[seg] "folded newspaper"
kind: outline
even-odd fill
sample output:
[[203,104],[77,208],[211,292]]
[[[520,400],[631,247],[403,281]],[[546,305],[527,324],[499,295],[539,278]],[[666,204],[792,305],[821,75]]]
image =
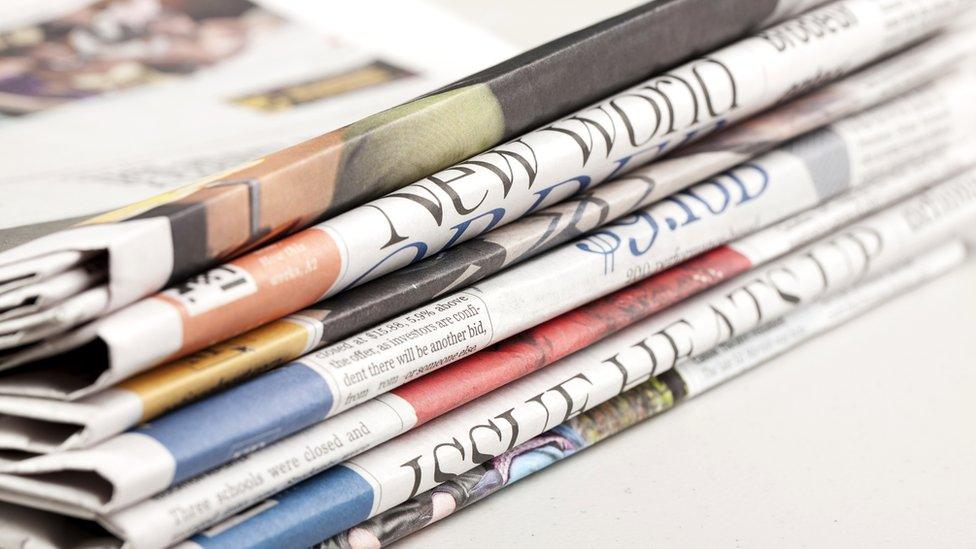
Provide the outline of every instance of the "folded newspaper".
[[[956,243],[929,252],[896,269],[825,300],[814,303],[758,329],[737,336],[712,351],[686,359],[671,369],[600,405],[569,419],[564,423],[505,452],[468,471],[449,474],[446,482],[317,545],[316,549],[384,546],[425,528],[519,480],[703,392],[808,339],[845,322],[889,298],[942,274],[959,263],[964,250]],[[89,522],[37,510],[0,503],[0,543],[15,547],[46,543],[53,547],[73,545],[120,547],[122,541]],[[295,507],[302,507],[321,497],[315,477],[233,517],[180,546],[184,548],[213,547],[212,539],[233,546],[238,536],[253,538],[253,530],[235,532],[234,527],[256,514],[277,516],[281,522],[292,520]],[[307,546],[317,524],[314,520],[294,528]],[[282,539],[258,536],[270,544],[281,545]]]
[[[677,69],[583,111],[310,229],[292,236],[61,337],[53,337],[5,356],[4,367],[79,346],[74,352],[54,359],[52,375],[58,373],[58,362],[74,376],[97,377],[109,370],[131,373],[189,353],[300,309],[326,296],[389,271],[560,200],[725,123],[751,114],[799,91],[827,75],[841,74],[932,32],[961,10],[966,4],[928,0],[888,5],[866,0],[850,0],[828,5]],[[788,40],[795,26],[816,25],[824,31],[805,43]],[[63,316],[71,323],[92,316],[79,310]],[[386,227],[382,239],[363,227]],[[32,339],[31,329],[20,327],[21,342]],[[36,328],[47,337],[57,328],[43,324]],[[104,298],[85,296],[86,303]],[[85,307],[90,314],[101,310]],[[451,186],[461,178],[464,185]]]
[[[831,235],[810,246],[678,304],[413,430],[315,477],[317,502],[305,502],[284,521],[277,513],[255,513],[212,543],[251,546],[275,539],[306,544],[321,540],[430,488],[549,429],[573,415],[665,371],[687,356],[699,355],[741,333],[766,324],[799,307],[908,260],[946,240],[969,224],[976,209],[976,176],[969,174]],[[208,523],[202,516],[213,515],[212,508],[235,501],[241,509],[326,465],[341,445],[360,445],[366,424],[329,420],[153,498],[100,518],[98,522],[137,547],[163,547]],[[383,396],[384,410],[397,407],[403,421],[410,421],[408,402]],[[31,483],[28,475],[18,474],[0,482],[25,488]],[[319,538],[309,539],[308,524]],[[378,406],[370,415],[383,413]]]
[[[841,0],[763,32],[305,231],[268,245],[273,235],[252,239],[257,251],[99,320],[122,304],[110,302],[111,256],[49,254],[39,264],[49,276],[0,292],[0,395],[0,502],[0,537],[0,546],[233,547],[382,545],[415,531],[547,465],[699,393],[963,261],[976,214],[972,90],[976,81],[971,26],[929,39],[971,5],[963,0]],[[819,71],[786,87],[741,85],[739,67],[720,56],[756,40],[802,50],[823,39]],[[857,32],[869,14],[888,41],[854,54],[830,36]],[[389,242],[358,257],[372,208],[380,212]],[[728,111],[717,113],[707,67],[714,61],[727,82]],[[582,169],[556,168],[569,155],[539,133],[571,138]],[[856,74],[851,70],[911,44],[916,44]],[[679,83],[688,93],[691,110],[672,94]],[[817,1],[780,2],[777,14]],[[656,120],[639,146],[636,138],[648,116]],[[325,272],[327,280],[310,292],[301,290]],[[491,175],[499,181],[501,197],[487,185]],[[647,168],[639,165],[666,153],[670,156]],[[144,419],[154,420],[131,432],[121,432]],[[485,181],[472,195],[471,178]],[[761,154],[806,131],[802,138]]]
[[[880,206],[903,197],[969,162],[972,141],[965,138],[975,115],[954,111],[959,91],[948,80],[803,138],[783,149],[769,153],[720,178],[700,184],[561,249],[499,274],[472,288],[451,295],[289,365],[160,418],[133,435],[123,435],[85,451],[52,455],[52,460],[71,459],[76,469],[103,479],[113,488],[109,501],[88,500],[80,505],[95,510],[118,508],[344,410],[446,364],[636,280],[727,239],[788,216],[862,182],[858,177],[881,178],[858,193],[819,208],[811,223],[805,216],[785,221],[786,229],[771,229],[773,236],[754,244],[755,236],[734,245],[733,257],[747,257],[746,265],[757,265]],[[653,240],[654,246],[637,253],[593,247],[609,239],[643,246]],[[101,466],[105,454],[116,460],[134,460],[131,467]],[[6,437],[11,447],[18,441],[11,417]],[[242,403],[259,401],[263,404],[242,416]],[[741,201],[743,189],[763,190],[749,193],[749,201]],[[726,273],[736,264],[721,256]],[[682,226],[674,220],[696,219]],[[397,428],[411,423],[396,419]],[[194,428],[208,424],[207,432]],[[755,174],[764,174],[756,185]],[[605,271],[609,261],[615,270]]]
[[[428,419],[431,410],[447,405],[439,414],[457,404],[458,377],[423,378],[415,383],[421,386],[385,396],[258,451],[149,500],[101,519],[128,540],[154,538],[151,547],[165,539],[167,544],[253,502],[258,497],[267,496],[341,459],[400,433],[410,425]],[[209,433],[220,432],[219,424],[183,421],[154,433],[151,426],[140,434],[125,435],[91,450],[49,455],[7,465],[0,481],[5,490],[0,497],[65,512],[90,515],[91,510],[110,508],[117,494],[104,490],[112,480],[128,475],[128,485],[149,489],[167,475],[183,474],[209,456],[198,455],[194,462],[175,461],[188,455],[186,446],[169,455],[151,450],[185,436],[195,426],[207,424]],[[976,206],[976,173],[970,172],[823,241],[759,271],[769,275],[781,291],[774,303],[796,304],[806,300],[795,279],[801,272],[820,285],[832,282],[830,265],[860,274],[865,269],[875,269],[942,238],[968,223]],[[733,315],[725,313],[721,302],[736,294],[736,284],[752,285],[759,275],[751,274],[667,310],[644,323],[670,327],[668,319],[688,309],[704,311],[714,329],[716,312],[722,312],[730,332],[742,331]],[[812,213],[806,224],[789,219],[787,232],[760,232],[733,247],[743,259],[765,250],[781,251],[786,236],[809,235],[828,224]],[[94,464],[100,474],[74,476],[68,485],[47,474],[66,468],[80,472]],[[563,360],[571,362],[633,329],[646,334],[646,327],[626,330]],[[759,291],[751,289],[730,302],[736,308],[745,308]],[[649,354],[656,368],[665,367],[666,354]],[[734,267],[736,252],[729,251],[717,261]],[[678,334],[668,334],[670,349],[679,352]],[[515,386],[552,370],[554,365],[509,386]],[[856,209],[849,206],[827,211],[857,215]],[[158,436],[149,446],[141,440],[147,434]],[[810,266],[811,257],[817,258],[820,249],[826,258]],[[769,320],[776,308],[755,317]],[[860,262],[849,256],[854,253],[865,256]],[[238,406],[233,413],[240,415],[248,411]],[[696,339],[694,349],[705,349]],[[490,359],[483,362],[493,372]],[[442,420],[435,419],[420,431]],[[169,469],[151,466],[154,461]],[[126,463],[138,454],[138,462]],[[854,204],[871,203],[863,198]],[[275,395],[265,392],[266,401]],[[260,420],[250,413],[248,420]],[[622,372],[629,367],[621,361]],[[494,376],[488,373],[488,386]]]
[[[941,275],[958,264],[964,256],[964,248],[958,242],[925,254],[905,265],[821,302],[816,302],[767,325],[737,337],[709,352],[677,364],[673,369],[642,384],[462,474],[452,474],[450,480],[317,545],[314,549],[348,549],[385,546],[430,526],[518,481],[596,444],[638,423],[662,413],[721,384],[806,341],[847,322],[893,297]],[[312,483],[298,485],[265,502],[259,512],[288,517],[291,506],[302,505],[304,500],[317,497]],[[183,548],[198,546],[209,547],[207,538],[220,535],[251,513],[245,512],[202,533],[200,545],[189,541]]]
[[[734,0],[718,4],[703,0],[657,0],[539,47],[424,96],[339,129],[158,196],[94,218],[81,227],[66,230],[0,255],[0,289],[22,286],[78,266],[98,256],[108,257],[108,283],[99,289],[100,311],[115,309],[269,241],[417,180],[592,102],[665,68],[721,45],[751,30],[816,3],[810,0]],[[317,92],[316,82],[306,82],[304,89],[297,85],[239,98],[242,103],[257,110],[274,109]],[[228,2],[243,13],[249,2]],[[222,7],[211,1],[202,12]]]
[[[0,395],[0,448],[39,452],[88,446],[218,388],[346,336],[431,299],[458,286],[474,283],[486,276],[554,246],[575,235],[643,205],[647,198],[682,189],[695,174],[711,175],[713,171],[818,123],[916,84],[937,71],[942,72],[976,45],[976,35],[958,33],[936,40],[706,140],[678,157],[663,160],[572,200],[550,208],[417,264],[317,304],[312,308],[230,340],[198,354],[151,371],[121,385],[71,404]],[[905,113],[924,102],[947,105],[944,91],[965,85],[966,76],[953,76],[899,100],[864,120],[909,119]],[[49,376],[27,371],[0,382],[0,390],[43,391]],[[836,131],[847,134],[858,122],[843,122]],[[928,120],[927,110],[917,111],[916,120]],[[472,263],[480,266],[476,273],[467,274]],[[945,111],[942,121],[954,118]],[[649,190],[646,178],[655,183]]]

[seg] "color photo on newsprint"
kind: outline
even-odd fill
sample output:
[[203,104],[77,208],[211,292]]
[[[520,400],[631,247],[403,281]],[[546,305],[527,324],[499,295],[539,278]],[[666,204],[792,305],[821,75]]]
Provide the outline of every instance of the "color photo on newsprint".
[[[976,543],[966,502],[976,494],[971,462],[974,373],[966,365],[976,318],[976,101],[976,5],[970,0],[620,0],[562,5],[420,0],[308,3],[291,0],[17,0],[0,7],[0,149],[10,152],[0,174],[0,548],[375,548],[398,542],[413,546],[664,545],[696,546],[899,545],[923,539],[961,547]],[[938,398],[905,400],[891,395],[917,394],[919,365],[943,379]],[[904,507],[923,492],[940,506]]]

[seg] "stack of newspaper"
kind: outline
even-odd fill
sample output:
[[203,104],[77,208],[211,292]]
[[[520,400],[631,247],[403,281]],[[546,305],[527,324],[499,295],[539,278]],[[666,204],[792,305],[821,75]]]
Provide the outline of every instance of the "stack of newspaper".
[[[229,547],[375,547],[398,540],[524,477],[713,387],[967,261],[976,215],[976,103],[976,30],[968,20],[970,0],[655,0],[397,106],[275,152],[263,116],[355,90],[414,79],[416,71],[386,62],[353,63],[329,78],[302,77],[231,96],[211,89],[239,111],[179,123],[229,126],[232,134],[254,132],[250,150],[214,147],[242,164],[92,218],[32,226],[24,242],[0,254],[0,546]],[[280,19],[244,0],[214,2],[120,1],[95,3],[58,20],[0,36],[0,109],[13,120],[61,115],[88,102],[187,70],[205,76],[233,65],[255,35],[279,38],[265,56],[292,54]],[[174,172],[215,165],[192,155],[231,134],[209,134],[172,158]],[[166,172],[145,161],[133,168],[88,172],[150,183]],[[285,140],[315,122],[306,116],[301,125],[278,123]]]

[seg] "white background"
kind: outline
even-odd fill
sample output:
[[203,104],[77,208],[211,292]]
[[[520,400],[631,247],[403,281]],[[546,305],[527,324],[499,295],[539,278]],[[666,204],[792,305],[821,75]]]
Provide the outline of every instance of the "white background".
[[[976,544],[976,397],[976,265],[972,262],[950,275],[898,299],[723,386],[505,490],[404,541],[400,547],[576,546],[593,547],[616,545],[699,547],[861,547],[888,546],[961,547]],[[600,1],[436,0],[437,4],[483,26],[521,47],[530,47],[640,3],[634,0]]]

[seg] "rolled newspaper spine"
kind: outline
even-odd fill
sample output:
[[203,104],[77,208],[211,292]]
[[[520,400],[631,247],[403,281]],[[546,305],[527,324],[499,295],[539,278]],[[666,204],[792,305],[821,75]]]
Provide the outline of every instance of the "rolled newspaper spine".
[[[710,352],[677,364],[674,369],[571,419],[557,427],[514,448],[440,485],[329,539],[315,545],[315,549],[348,549],[356,547],[382,547],[428,527],[460,510],[552,465],[696,396],[857,317],[887,300],[941,275],[957,265],[964,258],[965,250],[961,244],[953,243],[929,252],[905,265],[821,302],[816,302],[766,326],[739,336]],[[300,484],[273,498],[273,505],[265,503],[266,513],[287,513],[289,508],[317,495]],[[198,536],[202,543],[188,542],[182,548],[207,547],[211,532],[224,536],[222,524]],[[232,528],[238,516],[225,524]]]
[[[687,64],[399,190],[193,278],[60,338],[45,330],[46,341],[4,358],[1,369],[60,350],[82,347],[62,360],[79,360],[78,354],[97,364],[111,363],[129,374],[193,352],[293,312],[350,287],[384,274],[581,192],[735,120],[740,120],[831,76],[839,76],[925,36],[945,25],[968,5],[964,0],[917,0],[886,4],[871,0],[842,0],[812,11]],[[24,329],[19,344],[27,344],[34,338]]]
[[[81,513],[104,512],[132,503],[312,424],[332,414],[328,389],[321,374],[304,363],[296,363],[174,412],[133,433],[120,435],[92,448],[33,458],[3,468],[36,473],[71,468],[81,477],[96,479],[112,487],[110,499],[92,491],[76,490],[68,492],[46,483],[18,477],[16,491],[38,495],[39,504],[71,509]],[[726,236],[751,231],[764,216],[785,217],[819,201],[818,189],[828,188],[833,195],[847,187],[840,179],[814,179],[815,166],[841,166],[839,159],[868,173],[856,159],[860,153],[878,163],[889,157],[875,154],[886,142],[875,139],[880,131],[867,132],[865,125],[860,127],[870,147],[852,147],[841,139],[812,135],[802,141],[810,144],[767,155],[771,161],[757,163],[770,177],[766,191],[707,223],[704,216],[720,210],[708,210],[697,198],[722,197],[722,189],[731,193],[741,191],[736,178],[728,178],[727,188],[712,180],[690,190],[684,199],[672,198],[646,210],[642,219],[676,220],[693,213],[701,216],[697,231],[686,235],[682,244],[694,248],[709,248],[716,231]],[[958,164],[956,156],[968,156],[968,149],[963,141],[929,154],[911,135],[887,131],[930,157],[913,161],[911,168],[900,166],[890,177],[859,190],[851,197],[820,207],[810,222],[792,220],[737,243],[711,264],[723,267],[710,276],[718,277],[768,260],[813,237],[889,201],[917,189]],[[315,465],[323,467],[408,429],[421,418],[427,419],[469,399],[543,365],[530,356],[513,368],[500,369],[495,380],[471,378],[470,394],[445,387],[438,391],[420,391],[406,410],[374,400],[334,423],[368,421],[369,437],[358,438],[359,444],[351,445]],[[687,252],[667,248],[666,233],[653,230],[658,223],[636,223],[625,219],[605,231],[622,231],[617,238],[644,243],[654,238],[665,256],[622,254],[620,264],[629,258],[638,268],[655,256],[665,263],[677,261],[671,254]],[[583,286],[572,272],[553,273],[547,262],[518,274],[529,262],[488,281],[477,295],[484,300],[493,295],[485,289],[498,288],[504,298],[507,287],[525,277],[564,277],[570,288]],[[453,314],[470,309],[454,295],[431,306]],[[568,248],[571,253],[590,254],[586,247],[593,235]],[[553,307],[566,301],[561,293],[551,288]],[[905,127],[904,121],[874,113],[873,117]],[[263,401],[264,407],[251,407],[243,414],[241,402]],[[304,468],[283,474],[282,479],[311,473]],[[404,338],[404,348],[422,344],[423,340]],[[356,357],[356,350],[345,344],[337,349]],[[829,172],[844,179],[858,170]],[[553,265],[581,265],[558,259]],[[603,268],[604,255],[597,255],[597,267]],[[475,325],[469,320],[461,325],[465,331]],[[626,286],[625,276],[610,279]],[[402,399],[410,389],[405,387],[395,398]],[[459,334],[457,326],[448,326],[450,333]],[[383,392],[406,380],[398,379]],[[755,240],[767,232],[766,242]],[[548,313],[534,323],[556,315]],[[889,155],[900,149],[884,148]],[[436,355],[423,360],[444,360]],[[836,128],[825,135],[838,136]],[[641,267],[639,279],[648,273]],[[805,156],[803,150],[819,152]]]
[[106,268],[103,261],[91,261],[82,268],[66,271],[50,277],[30,288],[21,288],[0,294],[0,321],[32,315],[43,312],[51,316],[57,316],[59,312],[71,298],[91,287],[104,281],[106,274]]
[[[903,263],[952,237],[962,227],[970,224],[976,205],[976,180],[969,176],[966,190],[953,180],[930,192],[835,233],[813,245],[670,308],[414,430],[310,479],[318,501],[291,508],[285,521],[280,514],[256,511],[253,516],[213,537],[215,548],[232,539],[235,545],[258,546],[276,539],[299,545],[322,540],[452,478],[450,474],[464,472],[665,371],[689,357],[701,355],[739,335],[772,322],[806,304],[844,290],[861,281]],[[117,528],[122,517],[135,528],[160,512],[138,515],[154,505],[139,504],[105,518],[106,528]],[[954,213],[936,218],[930,204],[938,204]],[[961,196],[969,196],[967,208],[950,203]]]

